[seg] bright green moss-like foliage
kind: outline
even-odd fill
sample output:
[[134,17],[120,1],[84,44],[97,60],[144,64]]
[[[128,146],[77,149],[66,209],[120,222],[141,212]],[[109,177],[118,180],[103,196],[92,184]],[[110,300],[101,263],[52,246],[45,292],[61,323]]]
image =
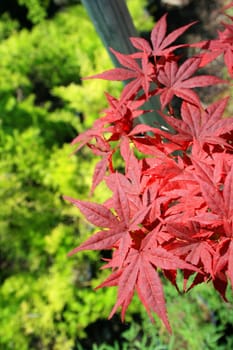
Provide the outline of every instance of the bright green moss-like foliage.
[[[105,89],[104,84],[99,84],[97,93],[90,100],[96,107],[91,115],[84,105],[75,104],[76,96],[92,95],[91,91],[87,92],[84,84],[80,85],[80,76],[94,70],[98,64],[96,58],[102,57],[102,64],[110,67],[110,61],[82,7],[77,6],[58,14],[54,19],[34,26],[31,31],[24,29],[13,33],[0,43],[1,61],[0,65],[1,95],[0,107],[1,119],[0,157],[1,171],[1,186],[0,191],[2,202],[0,215],[1,265],[1,282],[0,297],[1,309],[0,344],[5,349],[69,349],[73,347],[76,339],[84,336],[86,326],[100,317],[106,317],[108,311],[102,302],[109,293],[100,294],[101,298],[97,308],[90,308],[90,298],[94,299],[95,293],[88,283],[91,273],[92,258],[68,259],[66,255],[80,235],[86,235],[91,229],[60,199],[63,193],[86,195],[88,190],[95,161],[87,154],[70,157],[71,149],[69,144],[74,136],[84,128],[88,119],[93,120],[100,105],[100,97]],[[78,286],[86,283],[88,287],[80,292]],[[84,38],[81,28],[88,33],[88,37]],[[70,95],[71,89],[77,89],[76,94]],[[64,92],[64,99],[59,95],[59,91]]]

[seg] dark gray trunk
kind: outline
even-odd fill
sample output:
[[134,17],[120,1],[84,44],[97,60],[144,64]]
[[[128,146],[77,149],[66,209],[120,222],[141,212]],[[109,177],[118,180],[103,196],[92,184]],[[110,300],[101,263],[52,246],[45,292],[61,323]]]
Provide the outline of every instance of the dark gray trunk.
[[[138,36],[138,34],[126,5],[125,0],[81,0],[88,13],[94,25],[97,32],[109,53],[110,56],[115,66],[119,66],[118,61],[109,49],[110,47],[122,53],[128,54],[135,51],[128,38]],[[154,109],[155,112],[147,114],[140,118],[141,122],[152,125],[156,122],[162,125],[166,125],[166,124],[160,115],[155,111],[161,108],[158,98],[154,97],[151,101],[147,102],[143,107],[145,109]]]

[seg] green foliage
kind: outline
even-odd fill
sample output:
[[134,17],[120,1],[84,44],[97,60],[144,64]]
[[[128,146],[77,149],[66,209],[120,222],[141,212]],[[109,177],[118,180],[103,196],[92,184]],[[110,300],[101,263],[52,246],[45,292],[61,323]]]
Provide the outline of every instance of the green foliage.
[[[76,4],[76,5],[80,3],[80,1],[78,0],[18,0],[18,4],[16,4],[26,8],[27,12],[27,20],[33,25],[35,25],[41,22],[47,18],[55,11],[64,6],[68,6]],[[50,10],[53,9],[53,11]]]
[[3,13],[0,17],[0,41],[7,38],[15,32],[19,27],[17,20],[12,20],[8,13]]
[[[201,285],[191,292],[185,295],[179,295],[170,284],[165,284],[168,305],[169,303],[169,315],[174,331],[172,335],[169,335],[163,326],[158,323],[154,324],[150,322],[146,313],[135,298],[134,304],[131,310],[131,315],[127,320],[127,329],[122,332],[120,340],[116,341],[111,345],[106,343],[100,344],[94,344],[89,348],[92,350],[116,350],[120,349],[127,350],[174,350],[187,349],[194,350],[198,349],[203,350],[232,350],[232,332],[233,300],[231,290],[228,290],[229,303],[223,303],[219,296],[207,285]],[[134,320],[133,310],[137,312],[137,316]],[[78,345],[78,349],[83,350],[87,348]]]
[[[105,319],[110,309],[105,301],[112,297],[112,292],[103,291],[98,298],[89,281],[97,272],[99,266],[93,267],[97,255],[81,256],[76,259],[68,259],[67,254],[71,248],[90,232],[91,228],[79,217],[74,209],[65,204],[62,198],[63,194],[87,197],[95,161],[86,151],[70,158],[71,150],[69,143],[87,124],[86,119],[95,119],[97,111],[92,112],[74,103],[76,96],[72,95],[71,104],[54,92],[61,89],[66,97],[71,87],[76,86],[85,97],[90,95],[85,85],[80,85],[80,75],[91,73],[97,65],[97,59],[101,57],[105,67],[110,66],[110,61],[82,7],[77,5],[59,14],[53,20],[38,24],[31,30],[12,31],[0,44],[1,97],[0,106],[1,119],[0,146],[1,187],[0,192],[2,203],[0,214],[1,267],[0,307],[2,316],[0,322],[0,347],[6,349],[74,349],[75,339],[84,337],[87,325],[101,317]],[[101,105],[100,99],[107,85],[99,83],[98,92],[90,101],[95,104],[95,99],[99,100],[97,108]],[[89,36],[85,37],[82,31],[88,32]]]
[[22,5],[26,6],[26,7],[28,11],[28,19],[30,19],[33,24],[37,24],[38,23],[46,17],[46,10],[49,4],[50,0],[19,0],[19,4]]
[[147,12],[146,8],[148,1],[146,0],[127,0],[127,5],[129,9],[129,11],[133,19],[134,23],[135,26],[139,33],[140,32],[150,32],[154,25],[154,21],[152,17],[150,16],[148,10]]

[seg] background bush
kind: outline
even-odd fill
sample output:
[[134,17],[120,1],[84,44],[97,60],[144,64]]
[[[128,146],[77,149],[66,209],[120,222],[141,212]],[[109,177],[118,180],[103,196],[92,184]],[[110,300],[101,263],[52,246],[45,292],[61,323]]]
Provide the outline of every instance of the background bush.
[[[111,62],[81,4],[74,0],[17,0],[0,5],[1,16],[0,27],[0,174],[1,184],[0,237],[1,245],[0,264],[1,268],[0,283],[0,349],[12,350],[125,349],[232,349],[233,341],[231,336],[233,320],[232,304],[224,304],[208,287],[201,286],[187,296],[179,296],[167,285],[168,302],[174,335],[169,337],[160,323],[152,325],[136,299],[132,305],[125,326],[116,317],[111,321],[106,320],[115,296],[114,289],[92,291],[100,281],[96,253],[83,253],[68,259],[67,253],[87,237],[93,229],[79,216],[79,212],[62,200],[62,194],[87,199],[94,166],[97,161],[85,149],[71,157],[70,141],[79,133],[91,125],[105,105],[103,94],[105,90],[118,95],[120,85],[109,82],[92,80],[81,82],[80,78],[110,68]],[[145,10],[146,1],[127,0],[136,25],[141,32],[152,29],[153,21]],[[102,184],[95,193],[96,200],[102,202],[107,194]]]

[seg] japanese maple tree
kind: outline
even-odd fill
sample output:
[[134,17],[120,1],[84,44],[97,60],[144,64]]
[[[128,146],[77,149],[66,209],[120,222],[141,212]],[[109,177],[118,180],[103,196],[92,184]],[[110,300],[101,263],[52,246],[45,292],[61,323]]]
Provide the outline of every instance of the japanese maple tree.
[[[162,283],[160,277],[161,273],[178,289],[176,278],[178,269],[182,271],[184,278],[183,291],[187,291],[202,282],[211,282],[225,301],[228,282],[233,288],[233,118],[224,118],[224,112],[231,97],[219,99],[204,107],[196,88],[210,86],[217,84],[229,84],[233,74],[233,17],[226,14],[226,22],[223,22],[216,39],[193,44],[198,50],[193,57],[181,61],[180,50],[188,44],[174,44],[175,40],[195,23],[188,24],[167,35],[167,16],[165,15],[159,20],[152,31],[150,42],[140,38],[130,38],[132,44],[135,48],[135,53],[127,55],[112,50],[122,67],[112,69],[88,78],[119,80],[127,82],[118,98],[106,93],[106,98],[109,106],[91,128],[74,139],[73,145],[77,145],[76,150],[86,145],[96,155],[102,157],[96,166],[93,177],[92,193],[101,181],[105,181],[112,193],[112,197],[102,204],[64,197],[78,208],[90,223],[99,228],[98,232],[93,235],[86,241],[71,251],[69,255],[85,250],[111,250],[112,254],[103,267],[112,270],[107,279],[97,288],[114,286],[118,288],[117,301],[111,312],[110,318],[120,306],[123,321],[128,305],[136,292],[152,320],[155,311],[170,332],[171,329],[167,315]],[[148,111],[143,110],[143,104],[155,95],[160,97],[161,110],[156,112],[163,116],[170,129],[159,126],[155,123],[151,126],[142,123],[139,117]],[[224,80],[214,76],[200,74],[198,70],[222,54],[230,79]],[[113,155],[118,151],[122,159],[124,170],[116,168]],[[180,119],[174,111],[173,103],[175,95],[180,101]],[[233,6],[232,2],[225,10]],[[179,56],[175,53],[179,47]]]

